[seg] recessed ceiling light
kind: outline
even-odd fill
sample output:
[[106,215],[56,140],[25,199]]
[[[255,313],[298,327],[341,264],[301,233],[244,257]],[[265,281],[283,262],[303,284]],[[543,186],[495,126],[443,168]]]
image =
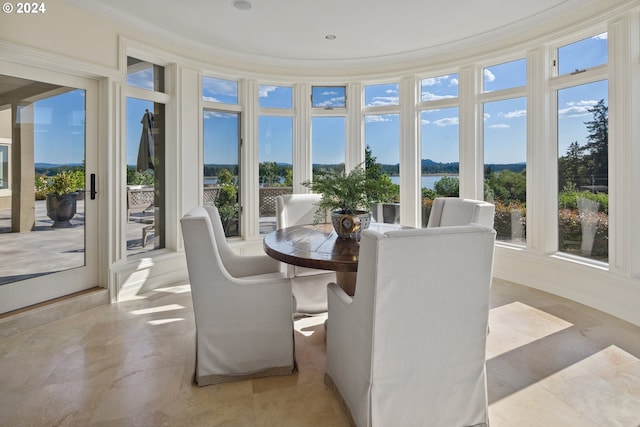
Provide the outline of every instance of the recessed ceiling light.
[[232,3],[235,8],[241,10],[247,10],[251,9],[252,6],[250,2],[246,0],[234,0]]
[[329,34],[325,36],[325,39],[330,40],[335,40],[336,38],[336,36],[332,34]]

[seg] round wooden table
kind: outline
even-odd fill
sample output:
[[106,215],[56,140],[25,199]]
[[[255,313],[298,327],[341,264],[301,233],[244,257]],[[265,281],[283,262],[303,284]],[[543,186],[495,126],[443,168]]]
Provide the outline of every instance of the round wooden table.
[[[263,246],[266,253],[277,260],[290,264],[304,267],[336,271],[336,281],[348,295],[353,295],[355,290],[355,280],[358,267],[359,241],[339,238],[334,230],[332,224],[323,224],[313,225],[302,225],[283,228],[270,233],[263,239]],[[376,231],[383,232],[404,227],[394,224],[372,223],[369,228]]]

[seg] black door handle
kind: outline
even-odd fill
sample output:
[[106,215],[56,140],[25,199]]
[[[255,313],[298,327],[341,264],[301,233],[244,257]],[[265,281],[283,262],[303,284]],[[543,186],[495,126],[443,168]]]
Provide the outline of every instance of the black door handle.
[[90,176],[90,196],[91,200],[95,200],[97,192],[96,189],[96,177],[95,173],[92,173]]

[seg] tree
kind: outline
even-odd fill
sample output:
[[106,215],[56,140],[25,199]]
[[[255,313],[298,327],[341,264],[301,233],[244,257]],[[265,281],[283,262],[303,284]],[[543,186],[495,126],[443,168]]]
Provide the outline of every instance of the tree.
[[389,176],[384,172],[381,164],[377,162],[377,158],[372,155],[372,151],[368,145],[365,148],[365,168],[366,180],[371,183],[376,183],[376,185],[372,185],[369,191],[371,200],[376,202],[387,203],[396,201],[399,196],[399,186],[393,184]]
[[279,182],[280,178],[279,172],[280,172],[279,168],[276,162],[263,162],[259,164],[259,176],[262,183],[267,186],[272,186]]
[[601,177],[606,181],[599,181],[603,185],[607,185],[608,169],[608,107],[602,98],[594,107],[589,109],[589,112],[593,113],[593,120],[584,123],[589,131],[586,145],[582,147],[582,151],[588,153],[588,157],[592,164],[592,167],[589,173],[595,176]]
[[446,176],[438,180],[434,185],[434,189],[440,197],[459,197],[459,178],[452,176]]
[[576,140],[569,145],[565,156],[560,157],[558,170],[559,174],[559,183],[560,189],[573,187],[576,188],[580,185],[584,184],[583,179],[585,175],[585,160],[582,153],[583,149]]

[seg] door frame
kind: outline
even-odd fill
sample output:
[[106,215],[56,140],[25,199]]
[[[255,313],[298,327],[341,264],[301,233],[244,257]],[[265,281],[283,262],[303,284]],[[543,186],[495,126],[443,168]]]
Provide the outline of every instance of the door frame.
[[[85,265],[56,273],[47,274],[30,279],[0,285],[0,313],[5,313],[92,288],[99,285],[99,210],[100,193],[93,201],[87,191],[85,199]],[[85,90],[85,190],[89,191],[91,174],[96,174],[96,182],[100,181],[98,158],[99,125],[98,121],[99,99],[99,81],[84,77],[79,77],[57,72],[4,61],[0,61],[0,74]]]

